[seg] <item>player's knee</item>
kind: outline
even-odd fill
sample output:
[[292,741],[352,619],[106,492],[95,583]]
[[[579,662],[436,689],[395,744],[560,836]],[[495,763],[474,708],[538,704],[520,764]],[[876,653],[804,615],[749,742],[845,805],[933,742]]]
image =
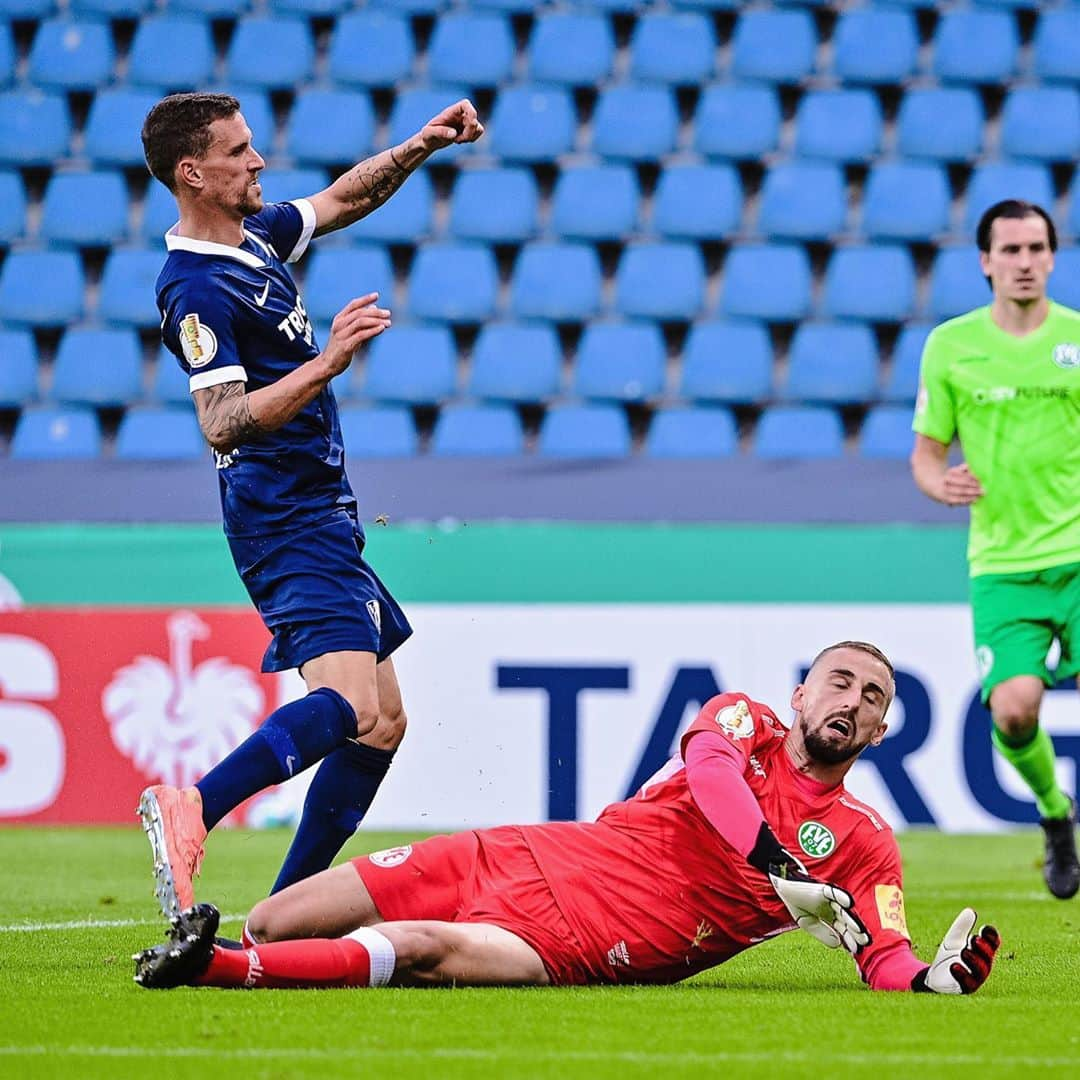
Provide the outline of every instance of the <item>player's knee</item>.
[[449,954],[450,946],[445,936],[436,926],[425,924],[413,924],[406,929],[400,926],[395,928],[393,939],[396,958],[396,972],[418,976],[436,971]]
[[275,905],[272,896],[258,902],[248,915],[245,925],[245,936],[251,939],[254,944],[265,944],[278,939],[274,934],[275,918],[274,909]]
[[1023,737],[1035,729],[1038,722],[1039,698],[1003,683],[991,693],[990,704],[994,724],[1002,733],[1011,738]]

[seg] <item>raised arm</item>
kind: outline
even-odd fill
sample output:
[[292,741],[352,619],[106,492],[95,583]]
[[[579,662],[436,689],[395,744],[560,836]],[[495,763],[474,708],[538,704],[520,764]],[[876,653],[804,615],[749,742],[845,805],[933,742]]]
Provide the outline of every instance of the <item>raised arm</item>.
[[322,191],[308,198],[316,213],[316,236],[348,226],[370,213],[390,198],[401,186],[410,174],[434,152],[452,144],[475,142],[483,133],[484,129],[471,102],[464,98],[439,113],[410,138],[359,163]]

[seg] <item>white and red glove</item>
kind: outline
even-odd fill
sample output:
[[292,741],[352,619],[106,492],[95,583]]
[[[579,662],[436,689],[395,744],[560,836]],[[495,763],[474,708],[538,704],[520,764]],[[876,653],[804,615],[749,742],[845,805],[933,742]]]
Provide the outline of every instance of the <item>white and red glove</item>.
[[973,932],[978,917],[972,908],[964,908],[954,921],[942,942],[932,963],[916,975],[912,981],[912,989],[917,992],[932,992],[942,994],[972,994],[989,978],[995,955],[1001,943],[999,932],[991,925],[984,925],[977,934]]

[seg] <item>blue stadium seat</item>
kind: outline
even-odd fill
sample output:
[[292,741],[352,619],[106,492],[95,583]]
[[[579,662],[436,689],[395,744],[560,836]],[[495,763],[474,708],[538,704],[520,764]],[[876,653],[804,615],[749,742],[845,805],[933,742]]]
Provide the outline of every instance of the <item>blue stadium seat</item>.
[[726,315],[783,322],[795,321],[805,316],[809,310],[811,301],[811,267],[806,251],[800,246],[779,244],[735,246],[730,252],[725,263],[721,309]]
[[163,406],[138,406],[127,410],[121,420],[117,433],[115,455],[118,460],[135,461],[173,461],[196,460],[208,455],[208,450],[193,409]]
[[365,245],[354,247],[339,247],[319,248],[312,254],[306,275],[304,291],[305,304],[312,321],[329,323],[352,299],[374,292],[379,293],[379,306],[392,308],[394,277],[390,258],[385,248]]
[[161,90],[194,89],[209,81],[213,72],[215,53],[209,24],[203,19],[189,16],[164,15],[142,19],[137,26],[128,61],[128,78],[132,84]]
[[38,353],[33,335],[28,329],[0,329],[0,404],[0,408],[19,408],[38,397]]
[[891,365],[882,398],[888,402],[913,404],[917,395],[921,357],[926,339],[933,327],[931,323],[909,323],[903,327],[893,349]]
[[7,23],[0,22],[0,85],[6,86],[11,82],[15,72],[17,53],[10,27]]
[[382,10],[391,10],[397,13],[413,15],[432,15],[440,12],[449,6],[450,0],[369,0],[368,8]]
[[828,459],[842,456],[844,436],[839,416],[833,408],[819,406],[773,406],[764,410],[758,422],[752,447],[754,456],[764,459]]
[[374,339],[370,345],[364,371],[362,396],[368,399],[413,404],[435,404],[453,396],[455,391],[457,356],[452,334],[447,326],[425,325],[404,325]]
[[607,404],[553,406],[548,409],[541,429],[537,450],[540,457],[557,458],[603,459],[629,456],[632,447],[630,428],[625,414],[619,406]]
[[302,165],[349,165],[367,156],[371,151],[375,131],[376,117],[369,96],[359,90],[309,89],[297,95],[290,114],[286,134],[286,152]]
[[804,241],[825,239],[844,230],[847,210],[847,199],[843,174],[838,166],[824,163],[791,162],[775,166],[768,171],[762,189],[758,223],[758,230],[766,236]]
[[0,246],[5,246],[25,235],[27,204],[25,189],[22,178],[17,171],[0,171]]
[[781,115],[779,99],[775,88],[766,86],[722,84],[706,87],[700,97],[694,118],[694,149],[704,155],[738,160],[759,158],[776,150],[779,140]]
[[161,184],[154,179],[148,187],[144,201],[141,224],[138,235],[141,240],[164,248],[163,235],[178,221],[179,215],[174,196]]
[[498,275],[494,255],[489,247],[477,244],[445,244],[420,247],[411,270],[407,306],[409,314],[416,318],[445,320],[454,323],[472,323],[485,321],[494,315],[498,285]]
[[783,396],[787,401],[827,404],[845,404],[866,402],[877,396],[878,353],[873,331],[865,324],[802,323],[796,331],[791,343],[787,378],[783,388]]
[[894,162],[875,166],[869,173],[863,195],[863,232],[875,239],[914,241],[928,241],[949,228],[950,194],[948,181],[944,168],[936,163]]
[[730,457],[737,450],[737,432],[734,418],[728,409],[713,407],[675,407],[658,410],[652,420],[644,446],[644,452],[649,458],[682,459]]
[[136,331],[128,329],[108,329],[76,328],[66,331],[61,339],[54,362],[51,398],[59,404],[97,406],[124,406],[142,396],[142,351]]
[[[460,86],[427,86],[402,89],[396,94],[389,118],[390,126],[388,144],[395,145],[405,140],[421,129],[426,123],[445,108],[468,95],[467,88]],[[437,160],[441,164],[453,164],[474,151],[471,144],[462,144],[444,148],[439,151]],[[567,99],[570,117],[567,139],[572,141],[573,133],[572,107]],[[494,117],[491,125],[482,142],[488,144],[493,137]],[[528,141],[518,133],[519,143]],[[513,117],[513,122],[518,122],[522,117]],[[504,91],[500,98],[511,92]],[[497,100],[495,113],[500,105]],[[485,150],[491,149],[490,144]]]
[[763,401],[772,395],[773,350],[768,331],[762,323],[747,321],[696,322],[692,327],[683,349],[681,394],[690,400],[732,403],[751,403]]
[[616,276],[615,308],[621,315],[666,320],[690,320],[700,312],[704,303],[706,278],[705,264],[700,249],[695,244],[674,242],[656,242],[630,246],[625,249],[619,261]]
[[673,90],[659,86],[621,85],[601,91],[593,117],[592,151],[610,158],[643,161],[655,160],[674,149],[678,132],[678,115]]
[[497,405],[449,404],[441,409],[435,424],[430,449],[431,454],[438,457],[479,456],[487,457],[514,456],[524,451],[524,437],[520,417],[510,405]]
[[54,245],[71,245],[81,247],[108,246],[122,239],[127,232],[128,196],[123,177],[117,172],[84,172],[80,173],[55,173],[48,184],[44,195],[40,233],[43,239]]
[[468,0],[469,5],[472,9],[499,11],[508,13],[521,14],[531,13],[536,7],[535,0]]
[[914,263],[908,250],[898,245],[868,245],[837,250],[830,259],[825,276],[823,313],[830,318],[866,320],[876,322],[900,321],[908,317],[915,305],[916,276]]
[[85,130],[84,152],[95,164],[109,166],[145,166],[140,133],[145,116],[159,99],[158,93],[146,90],[110,89],[97,92],[91,105]]
[[176,405],[181,404],[192,405],[188,376],[180,367],[177,360],[165,346],[161,345],[158,351],[152,379],[151,399],[157,403]]
[[100,457],[102,441],[100,424],[93,410],[73,408],[29,408],[23,410],[17,421],[10,450],[10,458],[18,460],[86,460]]
[[1050,162],[1074,161],[1080,151],[1080,97],[1076,89],[1064,87],[1031,87],[1012,90],[1006,98],[1002,116],[1001,146],[1003,154],[1011,158],[1028,158]]
[[555,185],[552,201],[551,228],[556,235],[566,238],[596,241],[621,239],[637,230],[640,191],[636,174],[629,165],[612,164],[599,166],[572,166],[561,170]]
[[875,155],[880,147],[883,123],[881,107],[874,93],[868,89],[811,90],[803,96],[796,113],[795,154],[805,158],[817,158],[840,162],[862,162]]
[[1048,293],[1051,299],[1074,309],[1080,309],[1080,249],[1073,246],[1057,251],[1055,259],[1055,267],[1048,284]]
[[677,9],[720,12],[724,11],[737,10],[740,6],[743,0],[671,0],[672,6]]
[[76,15],[92,15],[101,16],[112,19],[131,19],[143,16],[149,9],[154,0],[104,0],[70,0],[67,10]]
[[115,58],[115,48],[107,24],[86,19],[57,18],[42,22],[39,26],[30,50],[28,75],[30,83],[43,89],[62,90],[93,90],[110,79]]
[[530,84],[508,87],[498,93],[492,115],[489,136],[491,144],[488,149],[508,161],[533,162],[549,161],[572,150],[575,135],[576,121],[572,100],[567,89]]
[[1037,164],[1018,164],[997,162],[979,166],[974,170],[968,186],[964,222],[965,235],[972,235],[983,212],[996,202],[1008,198],[1024,199],[1035,203],[1052,213],[1054,202],[1053,184],[1048,170],[1045,166]]
[[[78,320],[82,316],[84,297],[84,278],[80,259],[74,252],[47,251],[15,251],[8,254],[0,271],[0,308],[5,322],[38,326],[63,326]],[[41,287],[43,282],[49,282],[48,290]]]
[[510,311],[517,318],[544,318],[562,322],[576,322],[590,318],[599,310],[601,299],[601,266],[595,250],[583,244],[561,243],[534,243],[523,246],[515,265],[511,282]]
[[12,21],[19,19],[26,20],[41,20],[53,14],[57,5],[55,0],[0,0],[0,17]]
[[737,21],[733,38],[732,74],[738,79],[760,80],[781,83],[796,83],[808,77],[813,71],[817,38],[812,17],[806,11],[782,11],[751,9],[742,13]]
[[558,394],[562,364],[560,344],[554,327],[546,323],[497,322],[486,324],[480,331],[473,350],[469,391],[471,395],[483,399],[530,403],[541,402]]
[[705,15],[693,13],[655,13],[645,12],[637,20],[630,40],[630,76],[636,80],[674,85],[695,85],[707,81],[713,74],[717,43],[711,23]]
[[508,19],[496,14],[466,12],[443,15],[436,23],[427,52],[429,77],[436,82],[458,82],[470,86],[490,87],[502,83],[510,77],[515,54],[514,41]]
[[106,322],[132,324],[139,327],[156,329],[161,322],[155,299],[155,284],[164,260],[159,250],[134,250],[114,249],[107,258],[101,280],[98,307],[98,316]]
[[167,0],[167,7],[170,12],[183,12],[195,14],[210,18],[221,19],[235,19],[246,11],[251,5],[251,0]]
[[868,411],[860,432],[859,455],[865,458],[905,460],[910,456],[914,440],[912,429],[912,409],[906,406],[894,405],[876,405]]
[[330,79],[337,84],[380,87],[392,87],[408,78],[412,69],[415,49],[411,27],[406,17],[387,11],[368,10],[343,14],[336,20],[330,42],[328,64]]
[[537,83],[550,83],[574,86],[593,86],[606,80],[611,73],[615,54],[615,41],[609,20],[593,13],[556,12],[539,15],[535,20],[528,47],[528,76]]
[[449,233],[458,239],[486,241],[492,243],[520,243],[534,235],[538,228],[539,196],[537,185],[532,172],[522,167],[461,171],[455,184],[450,202]]
[[983,107],[976,92],[967,88],[928,89],[910,89],[904,96],[897,116],[898,152],[905,157],[926,158],[943,161],[966,161],[977,156],[981,151],[985,117]]
[[643,402],[660,396],[663,392],[666,360],[663,336],[656,324],[643,322],[610,323],[594,322],[586,327],[579,343],[575,365],[574,394],[587,399]]
[[426,238],[432,230],[435,200],[434,192],[430,177],[426,170],[421,169],[413,173],[406,183],[383,205],[350,227],[347,236],[353,240],[398,244],[415,244]]
[[292,169],[264,169],[259,176],[264,202],[268,203],[291,200],[312,195],[324,189],[329,183],[329,176],[325,170],[313,167]]
[[653,211],[653,227],[661,235],[675,239],[720,240],[739,229],[743,199],[742,185],[736,169],[728,164],[711,165],[673,165],[663,170],[656,188]]
[[268,0],[268,10],[277,15],[295,15],[309,18],[322,17],[334,17],[342,14],[350,5],[348,0]]
[[370,459],[412,457],[418,452],[418,441],[415,427],[409,408],[400,406],[385,406],[363,407],[347,406],[340,410],[340,424],[347,459]]
[[898,84],[907,79],[915,70],[919,44],[915,18],[910,12],[873,8],[842,12],[833,35],[833,71],[843,84]]
[[1074,6],[1058,10],[1046,10],[1041,13],[1037,22],[1033,42],[1034,61],[1033,66],[1035,76],[1041,81],[1062,81],[1072,83],[1080,82],[1080,73],[1076,60],[1080,52],[1080,9]]
[[930,277],[930,286],[927,315],[939,321],[953,317],[989,303],[991,298],[990,291],[981,271],[977,248],[973,245],[941,249],[935,258]]
[[270,90],[293,90],[312,77],[315,55],[314,44],[309,26],[299,19],[269,16],[247,16],[238,21],[226,55],[227,79],[238,84]]
[[1015,71],[1020,41],[1015,20],[1011,14],[1005,12],[950,10],[942,15],[935,34],[933,72],[941,81],[983,84],[995,84],[1008,81]]
[[20,166],[43,165],[54,166],[56,159],[66,157],[71,131],[71,120],[67,102],[63,96],[34,89],[3,92],[0,96],[0,163]]

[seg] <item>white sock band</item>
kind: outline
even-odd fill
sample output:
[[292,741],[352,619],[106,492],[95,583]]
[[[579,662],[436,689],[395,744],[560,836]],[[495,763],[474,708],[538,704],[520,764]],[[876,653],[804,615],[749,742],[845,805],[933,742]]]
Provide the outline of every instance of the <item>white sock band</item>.
[[370,956],[370,968],[369,987],[387,986],[395,970],[396,958],[394,947],[388,938],[373,927],[361,927],[346,935],[365,947]]

